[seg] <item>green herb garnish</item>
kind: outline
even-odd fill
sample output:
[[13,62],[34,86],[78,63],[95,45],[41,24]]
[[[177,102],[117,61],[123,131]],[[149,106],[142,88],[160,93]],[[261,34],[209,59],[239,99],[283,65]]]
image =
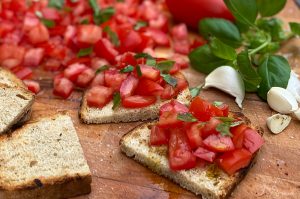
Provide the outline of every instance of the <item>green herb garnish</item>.
[[113,105],[112,109],[115,109],[120,106],[121,102],[121,99],[120,92],[116,92],[115,94],[114,92],[113,101]]
[[77,53],[77,57],[82,57],[90,55],[93,51],[93,48],[91,47],[87,48],[79,49],[81,50]]
[[128,73],[133,71],[134,69],[135,68],[131,65],[129,65],[119,71],[122,73]]
[[109,66],[107,65],[103,65],[105,66],[102,66],[95,71],[95,74],[98,74],[104,71],[109,69]]
[[161,75],[165,81],[169,84],[174,87],[176,87],[177,83],[177,79],[173,77],[169,74],[161,74]]
[[114,45],[114,46],[118,47],[120,44],[120,42],[117,34],[113,31],[111,29],[109,26],[106,26],[104,29],[104,33],[105,31],[108,35],[110,39],[110,40]]
[[177,115],[177,119],[185,122],[194,122],[199,121],[190,113],[180,113]]

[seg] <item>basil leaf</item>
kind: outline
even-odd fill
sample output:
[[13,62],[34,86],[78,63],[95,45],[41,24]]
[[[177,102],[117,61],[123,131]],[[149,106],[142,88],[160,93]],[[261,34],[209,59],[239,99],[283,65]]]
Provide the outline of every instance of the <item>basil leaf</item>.
[[230,127],[233,127],[238,126],[243,123],[245,122],[241,121],[235,121],[237,122],[232,122],[230,125]]
[[215,117],[216,119],[220,120],[225,123],[228,122],[226,123],[230,123],[234,121],[236,119],[229,117]]
[[77,54],[77,57],[83,57],[89,55],[93,52],[93,48],[91,47],[87,48],[81,49],[80,50]]
[[134,26],[134,30],[138,31],[140,29],[147,26],[149,24],[147,22],[143,21],[138,21]]
[[64,5],[65,1],[64,3],[64,0],[49,0],[48,5],[48,7],[52,7],[58,9],[62,9]]
[[272,87],[280,87],[285,88],[287,87],[290,76],[291,69],[288,62],[284,57],[277,55],[269,55],[264,58],[264,59],[260,65],[259,64],[258,71],[259,75],[263,78],[258,89],[258,94],[262,99],[266,100],[267,98],[267,93],[270,89]]
[[218,107],[224,104],[223,103],[223,102],[218,101],[214,101],[213,104],[214,106]]
[[98,74],[104,71],[109,69],[109,66],[107,65],[103,65],[105,66],[102,66],[95,71],[95,74]]
[[207,74],[211,72],[218,67],[224,65],[228,65],[228,60],[222,59],[215,56],[211,51],[210,47],[206,44],[193,50],[194,51],[190,52],[188,56],[192,67],[198,71]]
[[190,93],[192,97],[193,98],[199,95],[200,91],[201,91],[202,87],[195,87],[193,88],[189,88]]
[[174,87],[177,85],[177,79],[173,77],[169,74],[161,74],[161,75],[165,81],[169,84]]
[[146,63],[146,65],[151,66],[156,66],[156,60],[153,58],[147,58]]
[[81,19],[80,24],[89,24],[89,19],[86,18],[82,20]]
[[261,81],[261,78],[257,72],[253,67],[249,58],[248,51],[249,50],[245,50],[240,53],[239,53],[237,57],[237,61],[238,69],[244,81],[245,88],[247,92],[255,92],[257,89]]
[[156,64],[156,68],[157,68],[162,72],[169,72],[171,70],[175,63],[175,61],[167,60],[163,61],[162,61]]
[[133,71],[134,69],[135,68],[131,65],[129,65],[119,71],[122,73],[128,73]]
[[235,49],[230,46],[227,45],[218,39],[214,37],[213,39],[212,37],[210,44],[209,44],[211,48],[212,53],[217,57],[228,60],[235,60],[237,56]]
[[141,69],[139,65],[137,65],[136,68],[137,73],[138,77],[141,77],[142,76],[142,72]]
[[224,0],[225,3],[228,9],[229,9],[236,19],[242,23],[252,26],[253,26],[257,16],[258,12],[256,2],[256,0]]
[[237,27],[231,22],[227,20],[223,19],[211,18],[206,18],[208,19],[204,19],[199,22],[199,33],[207,39],[211,36],[217,37],[220,40],[226,44],[235,47],[239,47],[241,44],[241,36],[239,31]]
[[112,108],[113,110],[120,106],[121,102],[121,99],[120,92],[116,92],[115,94],[114,92],[113,101],[113,107]]
[[147,53],[139,53],[135,54],[134,58],[136,59],[141,58],[154,59],[152,56]]
[[230,131],[230,123],[228,123],[224,122],[226,123],[221,123],[217,125],[216,130],[216,131],[221,132],[219,133],[223,136],[228,136],[232,137],[232,135]]
[[291,31],[295,34],[299,36],[300,34],[300,23],[292,22],[289,23],[289,24]]
[[262,17],[269,17],[274,15],[281,11],[284,7],[286,3],[286,0],[256,0],[257,7],[259,12]]
[[41,21],[46,27],[51,28],[55,27],[56,25],[55,21],[42,18],[41,20],[40,18]]
[[177,119],[185,122],[194,122],[199,121],[190,113],[180,113],[177,115]]
[[94,16],[99,15],[100,11],[99,4],[98,6],[97,0],[89,0],[89,3],[92,8],[94,12]]
[[114,15],[115,11],[116,10],[112,7],[108,7],[104,9],[103,9],[98,13],[100,14],[94,15],[95,24],[96,23],[98,25],[103,23],[107,21]]
[[112,43],[117,47],[120,45],[120,42],[117,34],[113,31],[111,29],[109,26],[106,26],[104,29],[104,33],[105,31],[108,35]]
[[283,23],[280,19],[274,18],[268,19],[262,18],[258,20],[257,21],[256,23],[259,28],[267,32],[269,32],[272,38],[272,41],[281,41],[286,39],[285,31],[283,29]]

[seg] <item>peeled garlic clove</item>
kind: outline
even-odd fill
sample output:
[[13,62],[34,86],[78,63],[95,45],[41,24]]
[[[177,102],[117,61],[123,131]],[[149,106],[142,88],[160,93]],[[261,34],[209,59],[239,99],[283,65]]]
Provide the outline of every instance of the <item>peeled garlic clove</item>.
[[267,125],[271,132],[275,134],[278,134],[282,132],[289,124],[291,120],[291,117],[287,115],[275,114],[267,119]]
[[295,111],[294,112],[294,116],[299,120],[300,120],[300,108]]
[[298,78],[299,76],[293,71],[291,71],[290,78],[288,83],[287,90],[289,90],[294,96],[299,103],[300,103],[300,80]]
[[205,88],[214,87],[223,91],[235,97],[235,101],[241,109],[242,107],[242,103],[245,96],[245,90],[244,83],[240,74],[233,68],[229,66],[222,66],[217,68],[208,75],[205,80],[205,84],[203,88]]
[[272,87],[267,94],[267,101],[270,107],[274,110],[280,113],[285,114],[291,113],[296,110],[298,109],[298,104],[294,96],[287,90],[283,88],[279,87]]

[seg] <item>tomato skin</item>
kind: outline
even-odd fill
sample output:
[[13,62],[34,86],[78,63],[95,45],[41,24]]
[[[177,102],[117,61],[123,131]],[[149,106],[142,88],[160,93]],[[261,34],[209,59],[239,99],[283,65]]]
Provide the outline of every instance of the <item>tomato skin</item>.
[[18,78],[22,80],[30,78],[32,75],[32,69],[28,67],[22,67],[18,69],[15,73],[15,74]]
[[204,126],[202,129],[202,138],[205,138],[209,136],[210,135],[214,134],[218,134],[220,132],[216,131],[216,129],[217,125],[223,122],[221,122],[221,121],[215,118],[211,118]]
[[243,147],[244,139],[245,136],[244,131],[249,127],[245,124],[240,124],[242,125],[239,125],[235,127],[230,128],[230,131],[232,134],[233,135],[232,140],[236,149],[241,148]]
[[61,97],[65,99],[67,99],[71,94],[73,90],[73,84],[69,79],[62,77],[58,77],[54,79],[54,87],[53,94]]
[[122,83],[120,88],[120,92],[121,98],[127,97],[132,95],[136,89],[139,83],[139,81],[135,76],[131,75],[129,75]]
[[129,52],[123,54],[122,55],[119,62],[118,66],[119,68],[123,68],[129,65],[135,66],[137,63],[135,59],[133,54]]
[[29,40],[32,44],[36,44],[44,42],[46,42],[48,41],[50,36],[49,33],[48,29],[44,25],[40,23],[41,24],[39,24],[31,29],[28,33],[28,35],[27,35]]
[[173,0],[166,0],[166,3],[170,11],[176,20],[183,22],[192,27],[196,29],[198,25],[199,20],[203,19],[204,18],[222,18],[227,19],[233,21],[234,19],[232,15],[227,8],[223,0],[187,0],[183,1]]
[[162,115],[164,112],[168,112],[174,110],[178,113],[186,113],[188,112],[188,108],[183,104],[182,104],[176,100],[171,100],[170,102],[163,104],[160,108],[159,115]]
[[154,41],[156,45],[163,46],[168,46],[166,47],[170,46],[170,39],[168,35],[164,32],[158,29],[149,29],[147,32],[151,37]]
[[25,52],[25,49],[22,47],[16,46],[14,45],[4,44],[0,46],[0,65],[8,68],[12,68],[17,66],[21,64],[23,60]]
[[192,149],[195,149],[203,145],[202,140],[201,133],[201,129],[203,126],[203,124],[199,123],[194,123],[186,127],[186,132],[190,145]]
[[122,53],[129,51],[130,52],[137,52],[140,50],[144,50],[139,48],[142,48],[140,47],[142,43],[142,39],[139,33],[133,30],[126,31],[122,30],[121,29],[121,33],[119,33],[120,45],[118,48],[119,52]]
[[105,59],[111,63],[114,63],[115,61],[115,57],[119,54],[117,50],[116,51],[112,44],[108,39],[102,38],[104,39],[101,39],[96,43],[94,47],[94,51],[96,54],[96,55]]
[[89,68],[85,69],[81,74],[79,74],[76,80],[76,85],[82,88],[84,88],[88,86],[91,82],[93,79],[95,75],[95,74],[94,70],[93,70]]
[[178,113],[173,109],[174,110],[164,112],[160,115],[159,120],[157,125],[162,128],[175,128],[182,127],[183,125],[183,121],[177,119]]
[[144,65],[140,65],[140,67],[142,75],[141,77],[146,78],[151,80],[156,81],[160,78],[160,72],[159,70],[152,67],[153,66]]
[[154,146],[159,145],[167,145],[169,141],[170,133],[167,131],[169,130],[163,129],[155,125],[151,128],[150,141],[150,145]]
[[180,129],[172,129],[169,142],[169,165],[171,169],[175,171],[178,170],[184,170],[194,168],[196,165],[196,158],[193,154],[188,142],[188,139],[184,131]]
[[40,48],[31,48],[33,49],[29,49],[25,54],[23,63],[25,66],[29,66],[33,67],[38,66],[41,62],[43,58],[44,54],[44,49]]
[[213,135],[209,135],[206,139],[203,140],[203,144],[209,149],[215,152],[223,152],[230,151],[234,150],[234,145],[230,137],[226,136],[223,136],[219,134],[218,135],[212,134]]
[[87,102],[88,106],[92,107],[101,108],[102,108],[108,103],[112,100],[114,90],[111,88],[106,87],[102,86],[96,86],[87,91]]
[[90,24],[86,25],[82,25],[78,26],[77,31],[77,41],[81,43],[88,44],[93,44],[97,43],[97,42],[101,37],[102,39],[102,29],[98,26]]
[[104,84],[104,80],[105,82],[104,77],[104,73],[98,73],[93,80],[91,84],[92,88],[94,86],[99,86],[97,85],[103,86]]
[[114,69],[111,69],[104,71],[104,77],[105,85],[108,87],[110,87],[117,91],[119,91],[120,88],[123,81],[127,78],[127,74],[123,73],[120,73],[118,70]]
[[35,94],[37,94],[40,90],[40,86],[38,82],[31,80],[25,80],[23,81],[26,86],[27,86],[28,90],[29,90]]
[[264,144],[264,140],[263,139],[258,133],[256,130],[249,128],[247,128],[244,132],[244,147],[253,154],[254,153]]
[[83,64],[74,63],[76,64],[69,65],[64,71],[64,76],[73,82],[75,82],[80,74],[87,69],[87,66]]
[[134,96],[125,97],[122,101],[122,103],[123,107],[128,108],[141,108],[146,107],[150,105],[155,103],[157,99],[155,98],[157,97],[150,96],[146,96],[132,95]]
[[250,161],[251,161],[252,155],[249,151],[243,148],[241,149],[237,149],[233,151],[227,152],[221,156],[217,159],[217,163],[224,171],[230,175],[234,174],[234,173],[240,169],[245,167],[249,165]]
[[211,104],[208,102],[199,97],[195,97],[191,103],[189,110],[197,119],[204,122],[210,120],[211,116],[212,116],[211,109]]
[[167,83],[164,87],[164,89],[161,95],[160,94],[161,99],[171,99],[175,97],[176,95],[175,89],[170,85],[168,84]]
[[216,156],[216,153],[208,150],[202,147],[198,147],[196,151],[193,154],[197,157],[201,159],[209,162],[213,162]]
[[139,83],[138,84],[135,92],[137,95],[150,96],[159,96],[164,89],[161,85],[151,80],[145,79],[140,79]]

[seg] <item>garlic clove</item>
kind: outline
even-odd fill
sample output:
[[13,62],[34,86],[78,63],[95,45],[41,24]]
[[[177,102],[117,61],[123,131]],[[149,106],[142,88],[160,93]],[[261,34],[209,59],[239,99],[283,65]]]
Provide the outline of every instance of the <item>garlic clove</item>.
[[275,114],[267,119],[267,125],[269,129],[272,133],[277,134],[281,133],[289,124],[291,120],[291,117],[287,115]]
[[294,116],[299,120],[300,120],[300,108],[295,111],[294,112]]
[[287,90],[289,90],[294,96],[299,103],[300,103],[300,81],[298,77],[300,76],[298,75],[293,71],[291,71],[290,78],[288,83]]
[[270,107],[274,110],[280,113],[285,114],[292,113],[292,112],[297,110],[298,108],[298,104],[295,97],[287,90],[283,88],[279,87],[272,87],[267,94],[267,101]]
[[221,90],[235,97],[235,101],[241,109],[242,107],[242,103],[244,99],[245,95],[245,90],[244,83],[240,74],[233,68],[229,66],[222,66],[217,68],[213,71],[206,77],[204,87],[203,85],[204,90],[206,88],[213,87]]

